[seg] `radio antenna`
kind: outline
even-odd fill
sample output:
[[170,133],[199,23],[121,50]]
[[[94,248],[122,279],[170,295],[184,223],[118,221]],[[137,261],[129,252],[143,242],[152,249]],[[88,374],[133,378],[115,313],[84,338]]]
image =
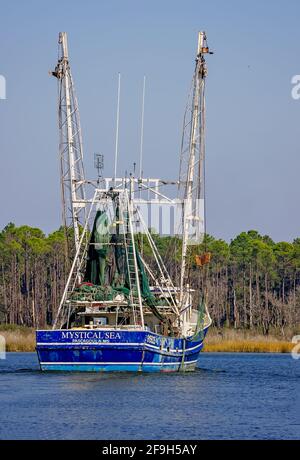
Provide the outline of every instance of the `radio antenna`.
[[144,117],[145,97],[145,92],[146,76],[144,76],[143,83],[143,88],[142,105],[141,124],[141,128],[140,147],[140,152],[139,171],[139,178],[142,178],[143,169],[142,171],[143,163],[143,148],[144,128]]
[[120,97],[121,79],[121,75],[119,72],[118,77],[118,88],[117,107],[117,112],[116,131],[115,151],[115,155],[114,174],[114,185],[116,181],[117,171],[118,151],[119,137],[119,125],[120,105]]
[[98,178],[97,183],[98,185],[98,187],[103,176],[104,162],[104,156],[103,154],[95,153],[94,156],[94,166],[96,170],[97,168]]

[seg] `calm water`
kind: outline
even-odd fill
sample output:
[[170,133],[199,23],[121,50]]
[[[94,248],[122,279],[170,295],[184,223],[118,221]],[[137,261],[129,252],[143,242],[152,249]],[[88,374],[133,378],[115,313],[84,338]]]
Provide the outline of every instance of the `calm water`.
[[300,360],[296,361],[289,355],[240,354],[201,354],[197,372],[190,374],[80,374],[46,374],[39,371],[37,359],[35,353],[7,353],[7,360],[0,360],[0,439],[181,439],[296,439],[300,437]]

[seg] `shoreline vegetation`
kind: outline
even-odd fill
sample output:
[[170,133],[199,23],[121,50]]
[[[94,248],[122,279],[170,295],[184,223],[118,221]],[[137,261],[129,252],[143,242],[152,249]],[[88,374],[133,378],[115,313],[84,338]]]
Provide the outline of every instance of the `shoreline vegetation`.
[[219,330],[212,328],[208,333],[204,343],[204,352],[231,352],[254,353],[290,353],[295,345],[291,342],[293,334],[289,337],[284,337],[280,336],[275,333],[274,334],[264,335],[258,331],[228,329],[226,328]]
[[[213,322],[205,342],[205,352],[260,352],[289,353],[293,348],[292,337],[300,333],[300,238],[296,238],[293,242],[275,242],[267,235],[262,235],[253,229],[239,234],[229,242],[206,235],[202,244],[191,246],[188,257],[189,267],[189,284],[199,294],[205,292],[206,304]],[[55,317],[68,274],[68,264],[65,255],[65,248],[69,241],[72,253],[72,233],[66,236],[66,230],[62,227],[47,236],[41,229],[23,225],[19,227],[10,222],[0,233],[0,334],[4,336],[7,346],[7,351],[33,351],[35,347],[35,329],[49,329]],[[161,236],[152,229],[152,236],[172,279],[177,283],[181,257],[181,240],[174,236]],[[155,272],[156,268],[155,261],[145,235],[137,234],[137,243],[143,250],[143,256],[149,267]],[[200,266],[196,262],[200,256],[210,252],[210,263]]]
[[[204,352],[221,352],[264,353],[290,353],[294,345],[289,337],[284,338],[275,334],[266,336],[261,334],[257,331],[250,331],[230,329],[223,328],[222,331],[212,327],[205,340]],[[6,352],[31,352],[35,351],[35,332],[34,328],[14,325],[0,325],[0,335],[6,340]]]
[[[267,235],[261,235],[255,230],[239,233],[230,243],[207,234],[202,244],[190,246],[189,256],[189,283],[198,293],[206,292],[206,304],[213,320],[213,326],[219,330],[256,331],[267,337],[273,335],[291,338],[288,331],[300,329],[300,237],[291,242],[275,242]],[[68,243],[64,227],[46,236],[40,229],[31,227],[25,225],[18,227],[10,223],[0,233],[0,324],[15,324],[21,326],[47,328],[53,322],[68,274],[68,265],[65,255],[65,248]],[[177,284],[181,258],[181,240],[173,236],[161,236],[153,231],[152,236],[171,277]],[[143,256],[149,267],[155,272],[156,268],[155,261],[144,234],[138,234],[137,243],[143,250]],[[210,263],[200,266],[196,262],[200,256],[209,252],[211,256]]]

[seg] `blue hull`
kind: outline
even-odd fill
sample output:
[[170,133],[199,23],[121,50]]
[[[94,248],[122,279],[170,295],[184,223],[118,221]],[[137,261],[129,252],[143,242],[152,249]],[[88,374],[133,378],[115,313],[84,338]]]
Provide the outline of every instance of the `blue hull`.
[[114,372],[127,371],[138,372],[168,372],[191,371],[195,369],[199,354],[203,346],[203,340],[207,331],[205,330],[202,338],[197,340],[167,337],[146,331],[112,330],[80,330],[40,330],[36,332],[37,352],[41,370],[46,371],[72,371],[101,372],[105,371]]

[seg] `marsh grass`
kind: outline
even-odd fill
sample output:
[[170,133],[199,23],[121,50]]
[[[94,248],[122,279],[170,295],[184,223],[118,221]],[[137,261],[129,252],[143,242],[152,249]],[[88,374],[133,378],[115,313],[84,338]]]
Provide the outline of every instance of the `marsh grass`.
[[[264,336],[254,331],[248,331],[229,329],[218,330],[211,327],[205,340],[204,352],[233,352],[256,353],[289,353],[295,345],[288,340],[292,337],[283,338],[282,336],[274,335]],[[35,332],[34,328],[30,328],[13,325],[0,325],[0,334],[6,339],[6,351],[11,352],[30,352],[35,351]]]
[[35,350],[35,332],[33,328],[11,325],[0,325],[0,335],[4,337],[6,342],[6,352],[31,352]]
[[256,341],[238,340],[236,341],[225,341],[217,343],[209,343],[205,344],[204,351],[207,352],[228,352],[257,353],[290,353],[295,345],[289,342],[282,342]]
[[233,352],[256,353],[290,353],[295,345],[287,338],[280,337],[273,335],[265,336],[253,331],[245,331],[230,329],[225,329],[220,332],[212,328],[208,333],[205,343],[204,351],[209,352]]

